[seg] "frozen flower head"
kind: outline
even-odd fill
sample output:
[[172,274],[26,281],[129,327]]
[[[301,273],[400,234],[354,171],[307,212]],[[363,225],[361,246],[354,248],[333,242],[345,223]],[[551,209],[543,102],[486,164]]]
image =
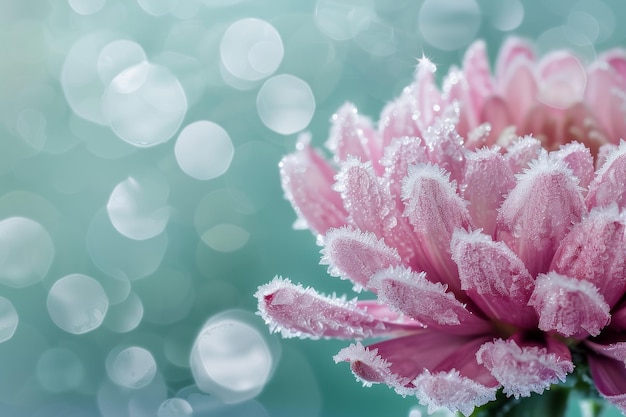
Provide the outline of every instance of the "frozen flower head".
[[513,38],[503,46],[492,74],[482,41],[474,44],[467,52],[461,69],[451,68],[440,90],[434,82],[435,66],[426,59],[419,61],[414,82],[384,109],[377,126],[347,103],[333,116],[328,148],[333,154],[330,162],[303,140],[295,151],[280,163],[284,192],[298,214],[298,225],[310,228],[323,246],[321,261],[331,275],[352,281],[356,291],[370,290],[377,300],[352,300],[325,296],[279,277],[258,289],[259,312],[272,329],[287,337],[336,338],[356,340],[335,356],[335,362],[348,362],[355,376],[366,385],[383,382],[402,395],[414,395],[431,410],[441,406],[469,415],[475,408],[495,399],[497,390],[512,398],[526,397],[564,381],[577,365],[588,370],[599,393],[626,413],[626,143],[620,141],[626,136],[626,52],[610,51],[587,67],[568,52],[554,52],[537,61],[530,46]]

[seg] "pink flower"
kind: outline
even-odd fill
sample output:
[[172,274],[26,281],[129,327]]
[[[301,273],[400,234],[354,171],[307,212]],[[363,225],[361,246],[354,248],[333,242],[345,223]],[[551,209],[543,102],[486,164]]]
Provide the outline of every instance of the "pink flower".
[[358,341],[337,353],[335,362],[346,361],[363,384],[385,383],[402,395],[414,395],[431,410],[441,406],[470,415],[474,408],[495,399],[496,391],[518,398],[545,391],[574,371],[573,352],[582,352],[599,393],[626,413],[626,143],[619,140],[626,135],[626,51],[610,51],[585,68],[574,55],[558,51],[536,61],[531,47],[512,38],[502,48],[492,76],[482,41],[474,44],[466,53],[462,69],[452,68],[440,89],[434,84],[434,65],[424,58],[419,62],[414,81],[397,99],[386,106],[377,127],[348,103],[333,116],[328,146],[334,157],[329,163],[304,140],[281,163],[282,186],[299,217],[297,225],[312,229],[323,247],[321,263],[328,265],[328,274],[353,281],[355,290],[373,291],[377,300],[360,301],[323,295],[279,277],[257,290],[259,312],[272,329],[288,337],[378,339],[366,347]]

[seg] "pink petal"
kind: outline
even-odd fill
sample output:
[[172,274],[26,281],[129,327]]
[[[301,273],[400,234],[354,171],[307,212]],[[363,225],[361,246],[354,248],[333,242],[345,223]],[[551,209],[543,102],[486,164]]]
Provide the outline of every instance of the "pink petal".
[[532,62],[523,57],[518,57],[510,66],[502,77],[498,77],[500,81],[499,86],[499,91],[504,100],[507,104],[509,112],[515,125],[521,126],[525,120],[525,116],[536,101],[539,89],[534,71]]
[[617,149],[607,155],[606,160],[602,167],[597,171],[596,176],[589,186],[589,190],[585,200],[589,208],[596,207],[607,206],[615,202],[617,203],[619,208],[622,209],[626,207],[626,142],[622,141]]
[[421,132],[417,125],[414,115],[414,110],[412,105],[413,97],[413,85],[405,87],[401,96],[385,106],[381,114],[378,126],[379,136],[382,137],[383,144],[383,148],[387,147],[395,139],[406,137],[417,137],[421,136]]
[[464,55],[463,66],[463,72],[465,75],[469,89],[470,102],[470,106],[476,112],[480,112],[487,97],[491,96],[494,90],[493,82],[490,69],[489,60],[486,49],[486,44],[482,39],[471,44]]
[[537,158],[542,147],[541,142],[531,136],[524,136],[515,141],[511,144],[507,146],[504,157],[514,174],[520,173],[528,167],[529,163]]
[[497,212],[503,201],[505,195],[515,186],[515,178],[510,168],[496,146],[466,153],[466,162],[462,190],[462,195],[469,203],[469,211],[475,226],[481,227],[486,234],[491,235],[495,232]]
[[346,224],[347,218],[340,195],[332,189],[335,173],[328,163],[310,147],[306,137],[302,137],[298,144],[298,151],[283,158],[279,165],[282,185],[286,198],[290,201],[300,220],[299,227],[304,228],[309,227],[315,234],[324,234],[329,228],[338,227]]
[[443,109],[444,105],[440,92],[436,84],[434,75],[436,71],[436,67],[428,58],[422,57],[419,61],[415,74],[415,80],[412,86],[413,98],[412,102],[414,116],[420,132],[424,132],[433,123]]
[[327,297],[319,294],[310,288],[304,288],[300,285],[292,284],[290,280],[276,277],[270,283],[260,286],[255,295],[258,300],[258,311],[270,328],[271,333],[280,331],[283,337],[296,337],[317,339],[321,337],[328,337],[346,339],[364,338],[389,334],[403,330],[419,327],[417,323],[401,323],[377,318],[355,302],[333,296]]
[[444,371],[432,374],[427,369],[412,382],[417,388],[416,395],[421,404],[428,407],[428,413],[431,414],[441,407],[445,407],[454,413],[458,411],[467,416],[471,415],[475,408],[495,400],[498,386],[489,387],[481,384],[469,378],[460,375],[458,371],[454,369],[446,372]]
[[504,241],[523,261],[532,276],[547,271],[556,249],[573,224],[577,223],[585,213],[585,207],[577,179],[562,161],[549,156],[544,152],[523,174],[519,175],[517,183],[502,205],[498,218],[498,240]]
[[[436,369],[442,363],[450,363],[455,364],[459,367],[468,367],[469,377],[488,372],[473,361],[467,361],[467,353],[475,353],[479,346],[486,341],[484,337],[477,339],[453,335],[428,329],[417,330],[407,336],[395,338],[376,343],[366,348],[359,344],[352,345],[340,351],[334,358],[335,362],[347,361],[351,363],[351,368],[359,380],[367,384],[372,383],[384,383],[395,389],[401,395],[414,394],[415,388],[411,381],[426,369]],[[485,383],[498,384],[492,379],[487,378]]]
[[606,161],[608,156],[609,155],[618,149],[618,146],[610,143],[606,143],[608,144],[602,145],[599,149],[597,156],[596,154],[596,158],[595,167],[598,171]]
[[537,318],[535,313],[527,304],[534,286],[534,281],[521,260],[502,242],[493,241],[490,236],[477,232],[468,233],[462,230],[456,230],[453,235],[451,243],[452,257],[458,266],[461,288],[484,313],[493,318],[520,327],[531,328],[536,326]]
[[332,276],[338,276],[344,279],[350,279],[354,284],[356,290],[366,287],[372,275],[388,267],[400,264],[401,260],[396,249],[387,246],[383,240],[378,240],[373,233],[356,230],[349,228],[342,228],[338,229],[331,229],[324,238],[324,247],[321,252],[323,256],[320,263],[328,266],[328,273]]
[[586,188],[593,179],[595,172],[593,162],[593,157],[589,149],[581,143],[575,142],[572,142],[562,145],[559,150],[551,153],[557,158],[565,162],[567,166],[580,181],[579,186]]
[[421,163],[426,163],[429,161],[426,146],[419,137],[403,137],[393,140],[385,150],[385,154],[381,161],[381,163],[385,169],[384,178],[389,184],[390,190],[394,198],[400,200],[403,179],[408,175],[409,166],[415,165]]
[[427,280],[425,273],[418,273],[404,267],[400,266],[389,268],[374,275],[371,280],[369,286],[377,290],[378,300],[398,312],[414,319],[430,328],[438,328],[449,333],[460,334],[479,334],[491,330],[491,324],[475,316],[461,303],[455,297],[452,293],[446,291],[446,286],[440,283],[433,283]]
[[565,237],[555,255],[550,268],[560,274],[587,281],[595,286],[611,308],[619,301],[626,289],[626,219],[618,211],[616,206],[612,205],[607,208],[594,209],[587,217],[573,227],[569,234]]
[[491,342],[486,343],[476,352],[476,357],[479,364],[484,364],[503,387],[503,391],[507,396],[522,397],[528,397],[534,392],[542,394],[545,389],[549,389],[552,384],[565,381],[566,375],[573,371],[574,367],[567,346],[555,341],[546,348],[534,346],[520,346],[512,339],[505,340],[498,339]]
[[[489,123],[491,127],[491,132],[489,137],[489,141],[481,145],[491,146],[505,130],[505,129],[513,124],[513,118],[510,113],[509,106],[502,97],[494,95],[486,98],[483,105],[479,118],[481,122]],[[469,142],[465,145],[469,150],[480,146],[477,144],[475,145]]]
[[456,292],[460,286],[457,269],[450,256],[450,239],[455,228],[470,228],[471,220],[465,201],[455,193],[455,183],[450,183],[448,174],[437,166],[427,165],[419,165],[409,170],[409,175],[404,182],[402,194],[406,205],[405,214],[413,226],[418,238],[425,257],[423,264],[428,265],[426,271],[430,280],[442,282],[449,285],[452,290]]
[[460,110],[457,106],[453,105],[445,109],[445,114],[426,129],[423,135],[424,142],[429,152],[429,160],[450,173],[451,178],[456,181],[460,181],[464,172],[465,156],[465,149],[463,145],[463,139],[456,130],[456,126]]
[[589,103],[600,125],[597,133],[606,135],[604,141],[616,142],[624,131],[622,127],[625,122],[617,120],[614,125],[613,115],[616,113],[614,108],[618,102],[617,98],[611,91],[615,90],[620,83],[617,73],[605,62],[601,61],[592,65],[588,70],[588,80],[585,92],[585,102]]
[[607,357],[621,362],[626,364],[626,342],[619,342],[607,344],[603,344],[592,342],[591,340],[587,340],[583,343],[595,352],[602,355]]
[[534,307],[539,317],[539,329],[546,331],[555,331],[567,337],[585,338],[590,335],[597,336],[610,320],[610,307],[599,293],[596,286],[587,281],[568,277],[554,272],[542,274],[537,277],[534,291],[528,304]]
[[565,51],[556,51],[544,56],[538,66],[538,73],[540,86],[539,99],[541,101],[549,106],[562,109],[569,107],[575,102],[582,100],[585,89],[587,79],[585,69],[578,59],[570,53]]
[[613,360],[603,356],[589,354],[587,357],[592,378],[597,389],[602,396],[626,414],[626,368],[623,362]]
[[527,42],[517,37],[508,37],[504,42],[497,57],[496,68],[496,79],[500,80],[511,77],[511,73],[515,68],[515,63],[521,60],[531,63],[535,60],[535,55],[531,45]]
[[370,160],[376,163],[380,157],[382,151],[374,130],[370,120],[358,114],[356,107],[351,103],[346,103],[333,115],[331,120],[332,124],[330,135],[326,143],[326,147],[334,154],[337,161],[344,161],[351,155],[365,161]]

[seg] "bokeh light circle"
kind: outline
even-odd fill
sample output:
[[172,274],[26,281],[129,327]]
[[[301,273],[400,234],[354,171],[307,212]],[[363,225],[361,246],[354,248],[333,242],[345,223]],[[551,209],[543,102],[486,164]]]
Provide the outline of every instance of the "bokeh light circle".
[[123,140],[137,147],[151,147],[165,142],[175,135],[187,111],[187,100],[183,89],[177,78],[166,67],[146,62],[141,62],[122,71],[113,79],[105,92],[103,99],[103,107],[106,120],[113,131]]
[[55,251],[53,241],[44,227],[36,221],[22,217],[11,217],[0,221],[0,283],[17,288],[25,287],[40,281],[46,276],[54,258]]
[[170,398],[163,402],[159,408],[157,413],[157,417],[191,417],[193,414],[193,410],[190,404],[186,400],[179,398]]
[[226,30],[220,44],[220,55],[222,63],[228,72],[239,79],[254,81],[265,78],[273,73],[279,66],[283,58],[284,52],[282,40],[277,30],[270,24],[263,20],[255,18],[247,18],[236,21]]
[[101,284],[93,278],[80,274],[71,274],[57,280],[49,291],[47,301],[47,306],[50,317],[57,326],[69,333],[76,334],[81,334],[89,332],[99,327],[105,318],[109,303],[107,296]]
[[18,325],[19,319],[18,313],[13,305],[9,300],[5,298],[0,296],[0,343],[4,342],[12,338],[16,330]]
[[40,356],[37,365],[37,380],[47,391],[55,393],[67,392],[77,389],[84,380],[85,370],[80,358],[72,351],[64,347],[50,348]]
[[309,85],[301,79],[289,74],[280,74],[269,79],[263,84],[258,93],[256,102],[258,113],[263,123],[271,130],[284,135],[294,134],[306,128],[312,119],[316,107],[315,98]]
[[425,40],[430,44],[443,50],[454,50],[462,47],[470,43],[475,37],[479,29],[481,21],[481,12],[479,7],[475,0],[425,0],[422,4],[419,12],[418,23],[418,29]]
[[147,349],[137,346],[131,346],[123,349],[114,349],[107,358],[106,365],[107,374],[111,380],[120,386],[133,389],[143,388],[152,382],[157,372],[157,365],[153,356]]
[[191,177],[200,180],[209,180],[220,176],[226,172],[233,158],[234,148],[228,133],[220,126],[210,121],[197,121],[186,126],[179,135],[174,148],[177,162],[181,169]]

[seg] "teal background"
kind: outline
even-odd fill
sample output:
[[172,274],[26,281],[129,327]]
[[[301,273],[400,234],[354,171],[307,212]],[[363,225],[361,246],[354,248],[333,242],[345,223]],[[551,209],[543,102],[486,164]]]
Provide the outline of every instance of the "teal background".
[[[448,1],[423,30],[418,23],[424,2],[413,0],[330,1],[294,0],[188,1],[193,12],[181,17],[171,12],[156,16],[147,13],[136,0],[107,0],[101,10],[89,15],[77,14],[65,0],[0,0],[0,219],[16,216],[30,217],[45,226],[55,245],[55,258],[43,281],[21,289],[0,286],[0,294],[12,302],[21,318],[14,337],[0,345],[0,416],[98,416],[97,392],[107,377],[104,360],[115,346],[132,344],[144,347],[152,353],[171,397],[194,382],[189,368],[183,362],[204,322],[215,314],[234,308],[256,312],[255,289],[278,274],[326,292],[351,293],[348,283],[326,276],[325,267],[319,265],[319,249],[311,233],[291,229],[296,216],[283,196],[277,169],[281,156],[294,150],[297,134],[281,135],[265,126],[259,116],[255,101],[264,78],[241,89],[230,86],[221,75],[219,43],[230,23],[252,16],[270,23],[281,35],[285,56],[274,74],[291,74],[307,82],[315,98],[315,112],[306,129],[320,147],[328,135],[330,117],[346,100],[355,103],[361,113],[377,120],[381,108],[409,83],[418,58],[424,54],[438,65],[440,77],[451,64],[460,64],[466,46],[472,39],[485,38],[492,61],[506,36],[517,35],[534,41],[540,53],[558,47],[573,49],[589,61],[600,51],[626,43],[626,27],[620,23],[626,12],[626,3],[620,0],[592,1],[547,0],[518,2],[513,0]],[[136,329],[122,334],[103,327],[82,335],[69,334],[53,324],[46,307],[46,296],[57,279],[72,273],[83,273],[104,282],[111,278],[94,263],[89,244],[115,247],[117,240],[99,230],[89,232],[93,217],[104,208],[115,185],[132,175],[159,175],[169,186],[168,205],[173,209],[166,230],[168,247],[156,273],[131,282],[132,289],[144,301],[145,317]],[[60,78],[64,60],[75,41],[94,31],[111,30],[115,39],[131,39],[142,46],[150,60],[166,50],[194,59],[195,64],[181,71],[170,61],[171,70],[185,81],[186,95],[195,95],[176,134],[169,141],[150,148],[136,148],[120,140],[109,128],[76,117],[64,96]],[[401,398],[385,387],[361,388],[344,364],[335,365],[331,358],[346,342],[277,339],[282,349],[274,375],[254,401],[216,411],[212,415],[360,417],[408,416],[417,401],[413,398]],[[234,157],[226,174],[206,182],[189,177],[178,167],[173,150],[177,135],[185,125],[200,120],[210,120],[226,130],[235,148]],[[82,382],[78,388],[58,393],[43,387],[37,364],[43,353],[58,346],[74,351],[83,367]],[[199,205],[201,222],[235,224],[250,235],[243,248],[221,253],[203,243],[196,227]],[[334,40],[320,28],[315,16],[320,5],[332,8],[343,21],[357,8],[369,16],[353,38]],[[432,44],[432,30],[447,36],[468,24],[468,19],[479,25],[444,50]],[[24,109],[37,110],[46,123],[20,125],[19,116]],[[22,136],[39,132],[45,140],[38,150],[27,144]],[[182,291],[172,271],[182,272],[188,278]],[[510,30],[502,30],[506,19],[521,21]],[[581,415],[573,404],[569,415]],[[479,14],[466,12],[475,4]],[[170,7],[185,3],[170,0]]]

